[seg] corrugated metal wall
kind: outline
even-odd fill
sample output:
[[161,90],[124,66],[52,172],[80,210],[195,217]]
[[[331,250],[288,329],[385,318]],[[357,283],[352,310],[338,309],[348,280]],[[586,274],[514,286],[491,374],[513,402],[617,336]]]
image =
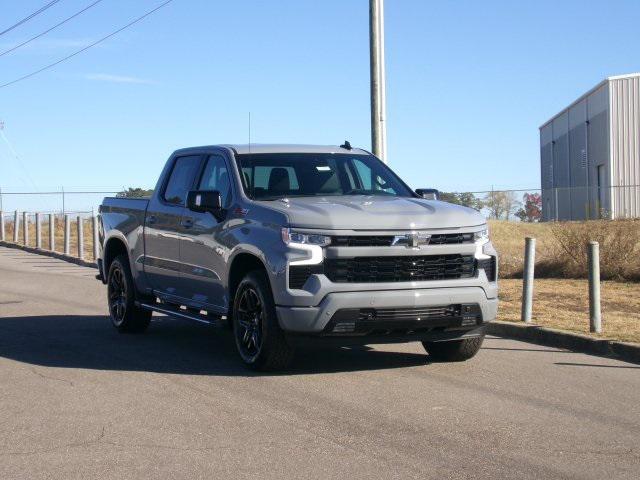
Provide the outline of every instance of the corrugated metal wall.
[[640,217],[640,77],[615,78],[611,80],[610,85],[611,149],[612,165],[611,184],[619,186],[613,189],[613,204],[612,208],[615,218],[621,218]]
[[610,167],[609,144],[609,96],[608,81],[604,83],[581,98],[540,128],[541,154],[541,183],[543,202],[543,220],[581,220],[606,216],[610,210],[610,200],[608,191],[600,195],[598,189],[598,166],[603,166],[607,185]]
[[[590,218],[610,217],[611,208],[610,201],[610,190],[605,187],[611,184],[610,178],[611,162],[609,151],[609,87],[608,82],[592,92],[587,99],[587,145],[588,167],[589,189],[588,188]],[[605,185],[601,195],[598,189],[598,166],[603,166]]]
[[548,123],[540,129],[541,167],[541,179],[542,201],[542,212],[543,220],[549,221],[555,219],[555,206],[554,183],[553,160],[552,144],[553,136],[552,124]]

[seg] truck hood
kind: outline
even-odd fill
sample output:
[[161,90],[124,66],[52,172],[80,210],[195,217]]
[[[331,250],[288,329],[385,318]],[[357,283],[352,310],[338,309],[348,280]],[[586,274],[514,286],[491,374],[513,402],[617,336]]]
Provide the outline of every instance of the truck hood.
[[454,229],[486,224],[486,220],[477,210],[440,201],[415,198],[355,195],[355,196],[299,197],[290,198],[286,201],[280,200],[259,202],[264,206],[280,212],[287,216],[290,226],[310,229],[345,230],[403,230],[426,229]]

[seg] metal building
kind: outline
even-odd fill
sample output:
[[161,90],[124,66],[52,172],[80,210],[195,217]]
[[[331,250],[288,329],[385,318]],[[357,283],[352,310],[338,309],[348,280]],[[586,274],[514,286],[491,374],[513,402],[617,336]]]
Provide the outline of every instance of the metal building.
[[640,217],[640,73],[608,77],[540,127],[541,184],[544,220],[579,220],[601,218],[629,218]]

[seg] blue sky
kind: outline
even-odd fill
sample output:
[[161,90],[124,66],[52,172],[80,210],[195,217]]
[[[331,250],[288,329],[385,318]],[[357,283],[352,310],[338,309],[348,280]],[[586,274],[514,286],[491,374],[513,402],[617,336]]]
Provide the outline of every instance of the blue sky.
[[[175,0],[171,4],[107,42],[32,78],[0,90],[0,119],[5,122],[4,133],[22,160],[18,163],[0,138],[0,187],[4,190],[139,186],[152,186],[170,151],[185,146],[248,141],[248,111],[252,114],[252,141],[336,144],[348,139],[355,145],[370,148],[369,115],[368,0],[237,0],[231,1]],[[468,1],[386,0],[387,93],[389,164],[414,187],[434,187],[443,190],[484,190],[493,188],[528,188],[539,186],[538,126],[605,76],[640,71],[639,1]],[[0,85],[39,68],[109,33],[158,4],[162,0],[104,0],[81,16],[29,45],[0,58]],[[93,0],[62,0],[41,15],[0,37],[0,52],[35,35],[87,5]],[[43,0],[1,1],[0,31],[47,3]]]

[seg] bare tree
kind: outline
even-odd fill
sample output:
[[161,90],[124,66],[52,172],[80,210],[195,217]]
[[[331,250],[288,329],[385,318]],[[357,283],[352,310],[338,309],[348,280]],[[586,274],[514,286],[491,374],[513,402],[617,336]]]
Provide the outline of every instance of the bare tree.
[[492,191],[487,194],[483,202],[484,207],[488,209],[491,218],[509,220],[514,211],[518,207],[519,203],[514,192],[508,191]]

